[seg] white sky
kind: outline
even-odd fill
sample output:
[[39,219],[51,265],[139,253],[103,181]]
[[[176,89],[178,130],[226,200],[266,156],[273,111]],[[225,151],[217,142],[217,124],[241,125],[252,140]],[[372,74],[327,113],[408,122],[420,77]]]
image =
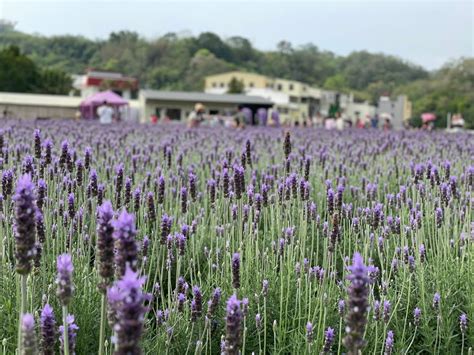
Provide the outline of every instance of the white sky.
[[382,52],[399,56],[429,69],[433,69],[454,58],[474,56],[474,1],[393,0],[299,1],[273,1],[269,0],[239,1],[223,0],[211,2],[207,1],[176,0],[171,2],[157,0],[121,1],[102,0],[90,1],[66,0],[0,0],[0,18],[17,21],[17,28],[22,31],[47,35],[64,34],[80,34],[90,38],[106,38],[110,32],[124,29],[136,31],[148,39],[170,32],[188,31],[195,35],[205,31],[212,31],[223,37],[238,35],[248,38],[258,49],[273,49],[279,41],[285,39],[296,45],[312,42],[321,49],[330,50],[338,54],[347,54],[352,51],[366,49],[372,52]]

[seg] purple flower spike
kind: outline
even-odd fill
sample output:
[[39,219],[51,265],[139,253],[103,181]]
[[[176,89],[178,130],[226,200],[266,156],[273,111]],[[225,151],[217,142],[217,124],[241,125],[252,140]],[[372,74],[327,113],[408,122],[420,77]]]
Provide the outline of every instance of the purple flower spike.
[[57,277],[56,282],[58,287],[57,290],[57,294],[63,306],[67,306],[71,300],[74,290],[74,286],[72,282],[72,275],[74,268],[72,262],[71,256],[68,254],[61,254],[57,259]]
[[414,318],[414,322],[415,326],[419,326],[421,319],[421,315],[422,313],[420,308],[416,307],[414,310],[413,314]]
[[241,301],[237,299],[236,295],[232,295],[227,302],[226,329],[225,353],[231,355],[238,355],[242,336],[242,322],[243,316],[241,308]]
[[112,281],[114,273],[113,256],[114,258],[114,244],[113,233],[114,229],[112,223],[114,212],[110,201],[106,201],[98,208],[97,229],[97,244],[99,263],[99,274],[102,278],[102,282],[99,287],[103,291],[105,291]]
[[234,253],[232,259],[232,274],[233,278],[232,283],[233,288],[238,289],[240,286],[240,254],[238,253]]
[[16,261],[16,270],[18,274],[23,275],[30,273],[32,266],[31,262],[35,253],[35,221],[36,209],[34,187],[29,174],[24,174],[18,181],[14,197],[15,205],[15,229],[16,249],[15,253]]
[[142,288],[145,281],[145,277],[141,277],[128,266],[122,278],[110,289],[108,294],[109,304],[113,310],[116,318],[113,328],[116,333],[116,354],[141,354],[140,343],[140,339],[143,332],[144,322],[144,315],[147,309],[144,305],[144,301],[149,300],[149,295],[143,293]]
[[394,334],[392,330],[388,331],[386,340],[385,345],[385,355],[389,355],[393,354],[394,340]]
[[439,307],[441,298],[440,294],[437,291],[434,295],[433,300],[433,304],[432,304],[434,309],[439,311]]
[[322,354],[329,354],[331,350],[331,348],[334,342],[335,336],[335,331],[333,328],[329,327],[328,327],[325,332],[324,344],[322,352],[324,353]]
[[[68,344],[69,350],[69,354],[74,355],[75,355],[75,348],[76,342],[77,332],[80,328],[75,324],[75,320],[74,316],[69,314],[66,318],[67,326]],[[64,327],[62,324],[59,328],[60,335],[61,353],[64,353]]]
[[466,314],[464,313],[462,313],[459,318],[459,322],[461,331],[464,335],[466,333],[468,325],[468,319]]
[[347,277],[351,284],[348,289],[348,294],[349,298],[348,303],[348,312],[346,318],[346,335],[344,339],[344,345],[346,346],[349,355],[357,355],[361,349],[365,346],[365,342],[363,338],[366,322],[366,314],[368,307],[368,296],[370,280],[368,276],[368,271],[363,261],[362,257],[359,253],[355,253],[353,257],[353,264],[349,268],[351,274]]
[[221,296],[221,290],[220,288],[216,288],[213,292],[212,298],[208,303],[208,317],[210,318],[216,312]]
[[308,321],[306,325],[306,336],[307,342],[311,344],[313,341],[314,334],[313,327],[312,323]]
[[118,219],[112,222],[114,228],[113,237],[115,240],[115,247],[116,251],[115,258],[116,274],[118,279],[123,275],[124,275],[127,265],[135,272],[137,264],[138,248],[136,238],[135,217],[124,210],[119,216]]
[[41,344],[42,354],[47,355],[53,355],[55,348],[57,331],[56,328],[56,322],[54,314],[52,307],[47,303],[43,308],[41,314],[40,320],[41,336]]
[[27,313],[22,315],[21,320],[21,327],[22,337],[21,335],[22,343],[22,354],[35,354],[38,352],[35,333],[35,323],[34,318],[32,314]]

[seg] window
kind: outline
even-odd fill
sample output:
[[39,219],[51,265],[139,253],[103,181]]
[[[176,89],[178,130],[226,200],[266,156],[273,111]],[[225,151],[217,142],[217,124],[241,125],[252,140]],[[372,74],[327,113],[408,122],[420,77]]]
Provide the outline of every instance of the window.
[[222,82],[220,84],[221,89],[222,88],[226,85]]
[[294,87],[293,84],[289,84],[289,90],[292,91]]
[[254,83],[252,82],[250,82],[249,87],[252,88],[254,87]]
[[213,88],[217,87],[217,83],[215,82],[213,82],[212,85]]
[[293,103],[297,103],[299,102],[298,97],[294,96],[290,96],[289,100],[291,100],[289,101]]
[[308,98],[306,97],[302,97],[301,99],[301,103],[307,103],[308,102]]
[[306,92],[307,88],[306,86],[303,86],[303,91]]
[[180,120],[181,118],[181,109],[177,108],[167,108],[166,111],[166,117],[167,115],[169,119],[174,120]]
[[282,85],[281,84],[277,84],[277,90],[280,91],[282,90]]

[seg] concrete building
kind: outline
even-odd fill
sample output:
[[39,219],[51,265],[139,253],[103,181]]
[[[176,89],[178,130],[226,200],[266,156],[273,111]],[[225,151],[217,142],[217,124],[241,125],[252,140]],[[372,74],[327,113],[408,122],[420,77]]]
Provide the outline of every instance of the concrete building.
[[403,128],[407,120],[411,118],[412,114],[412,104],[405,95],[400,95],[394,100],[386,96],[382,96],[379,98],[378,107],[376,111],[379,116],[390,115],[392,123],[392,125],[395,129],[399,129]]
[[259,95],[273,101],[276,105],[275,109],[279,110],[281,122],[291,122],[300,121],[314,115],[320,108],[322,91],[305,83],[296,81],[270,77],[258,74],[239,71],[233,71],[205,77],[205,92],[215,94],[225,94],[228,90],[230,81],[235,78],[243,83],[244,87],[244,92],[248,95]]
[[73,75],[73,88],[80,92],[80,96],[83,98],[87,97],[101,91],[107,90],[111,90],[125,99],[129,100],[133,98],[137,92],[138,88],[138,81],[136,78],[124,76],[123,74],[115,72],[101,71],[90,69],[88,69],[85,75]]
[[173,120],[185,121],[192,110],[193,110],[196,103],[201,103],[205,105],[206,109],[206,113],[213,115],[218,114],[224,115],[234,113],[243,107],[248,107],[255,113],[257,109],[262,107],[268,109],[273,106],[273,102],[262,97],[239,94],[213,94],[198,92],[179,92],[148,90],[141,90],[139,94],[139,103],[141,110],[140,122],[145,123],[150,122],[151,115],[156,115],[160,118],[164,117],[168,117]]
[[12,118],[36,119],[47,118],[74,118],[81,102],[83,98],[76,97],[57,95],[27,94],[21,93],[4,93],[0,92],[0,115],[5,115]]
[[343,116],[345,116],[350,119],[351,119],[354,124],[357,122],[358,118],[369,118],[374,116],[376,112],[376,106],[371,105],[367,102],[360,103],[354,102],[350,102],[346,107],[343,112]]
[[[75,118],[78,112],[80,104],[84,99],[76,96],[56,95],[30,94],[20,93],[8,93],[0,92],[0,117],[6,116],[10,118],[33,119],[71,119]],[[138,118],[140,109],[138,100],[128,100],[129,104],[126,114],[122,119],[132,121],[138,121]]]

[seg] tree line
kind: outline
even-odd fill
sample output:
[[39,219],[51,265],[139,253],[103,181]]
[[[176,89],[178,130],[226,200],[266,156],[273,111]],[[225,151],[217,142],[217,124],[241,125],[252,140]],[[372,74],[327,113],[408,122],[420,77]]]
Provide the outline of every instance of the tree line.
[[63,35],[49,37],[19,32],[12,28],[0,28],[0,77],[15,74],[15,68],[30,60],[37,69],[28,71],[24,78],[5,84],[5,80],[0,80],[0,91],[21,91],[57,93],[67,93],[71,84],[65,73],[83,73],[87,67],[121,72],[139,79],[141,88],[198,91],[203,89],[205,76],[232,70],[245,70],[275,77],[301,81],[323,88],[345,92],[352,92],[357,100],[376,103],[380,94],[391,95],[406,93],[413,102],[415,117],[426,111],[434,111],[441,116],[448,112],[462,111],[469,124],[473,125],[474,116],[473,95],[473,59],[462,59],[449,63],[439,70],[430,72],[419,66],[394,56],[364,51],[353,52],[346,56],[340,56],[311,44],[296,46],[286,41],[279,42],[274,50],[264,51],[256,49],[247,38],[236,36],[224,39],[211,32],[202,33],[197,36],[187,36],[176,33],[169,33],[155,39],[146,39],[135,32],[127,31],[112,32],[105,40],[93,40],[78,36]]

